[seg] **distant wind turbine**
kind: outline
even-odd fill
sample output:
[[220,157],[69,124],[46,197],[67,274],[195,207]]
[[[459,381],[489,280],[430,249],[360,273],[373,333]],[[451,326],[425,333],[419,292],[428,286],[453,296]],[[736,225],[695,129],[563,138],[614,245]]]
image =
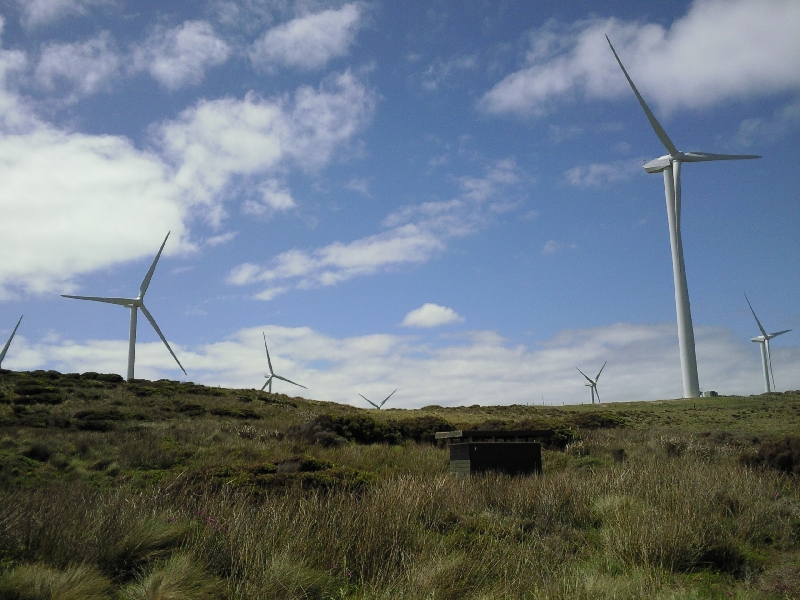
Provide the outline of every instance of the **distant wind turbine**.
[[699,162],[725,160],[756,159],[761,157],[756,155],[732,155],[701,152],[683,152],[678,150],[647,105],[628,74],[607,35],[606,37],[614,55],[656,134],[669,153],[646,163],[643,167],[647,173],[663,172],[671,245],[679,344],[684,397],[699,397],[700,393],[694,337],[686,278],[680,225],[681,209],[681,195],[680,170],[682,162]]
[[131,309],[130,322],[129,347],[128,357],[127,380],[131,382],[134,378],[135,349],[137,325],[137,311],[140,309],[161,339],[178,365],[186,376],[186,372],[150,313],[142,302],[149,285],[158,261],[170,234],[169,231],[141,285],[137,298],[91,297],[67,295],[61,296],[68,298],[101,302],[120,305]]
[[0,367],[10,345],[24,315],[23,314],[18,321],[8,340],[0,353]]
[[761,353],[765,384],[765,389],[767,393],[771,392],[770,381],[770,376],[772,379],[772,387],[775,387],[774,376],[772,369],[769,342],[770,340],[791,330],[785,330],[768,334],[765,330],[755,313],[745,293],[746,300],[760,330],[762,335],[753,338],[750,340],[761,344]]
[[272,393],[272,383],[273,379],[281,380],[306,389],[306,387],[274,373],[267,345],[266,338],[264,332],[262,332],[262,336],[264,337],[264,341],[270,374],[265,376],[267,380],[260,390],[263,391],[269,386],[269,393]]
[[376,404],[361,394],[359,392],[359,396],[360,396],[370,404],[377,409],[380,410],[382,407],[397,390],[398,389],[396,389],[379,404],[380,405]]
[[600,404],[600,399],[599,392],[597,389],[597,382],[603,370],[607,363],[606,360],[594,380],[585,375],[580,369],[576,367],[577,369],[584,377],[589,383],[585,384],[585,386],[590,387],[591,393],[592,404],[596,403],[595,402],[595,394],[597,397],[597,403]]

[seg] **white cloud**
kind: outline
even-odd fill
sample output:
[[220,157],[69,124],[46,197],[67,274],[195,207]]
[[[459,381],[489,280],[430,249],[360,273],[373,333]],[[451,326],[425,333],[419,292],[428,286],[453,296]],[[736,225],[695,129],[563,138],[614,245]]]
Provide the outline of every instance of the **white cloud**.
[[409,312],[405,317],[401,325],[408,327],[418,327],[429,328],[464,321],[464,317],[460,316],[451,308],[442,306],[432,303],[426,303],[422,306]]
[[73,101],[82,96],[86,96],[101,90],[107,90],[114,78],[118,75],[122,61],[120,56],[113,47],[113,41],[109,33],[105,32],[85,42],[80,42],[69,44],[49,44],[44,47],[34,75],[38,82],[49,90],[53,91],[58,83],[65,82],[73,91],[68,97],[68,101]]
[[[551,404],[590,402],[588,391],[575,367],[596,372],[608,360],[598,388],[604,402],[675,398],[682,394],[678,346],[675,324],[639,325],[620,323],[604,327],[565,331],[533,347],[511,343],[492,331],[472,331],[456,338],[439,337],[435,346],[411,336],[376,334],[338,339],[307,328],[260,326],[239,331],[226,340],[194,348],[183,348],[176,340],[169,341],[193,381],[240,388],[261,388],[265,366],[262,331],[266,332],[274,368],[279,373],[310,388],[306,391],[287,384],[276,384],[275,391],[317,399],[363,405],[357,393],[381,395],[398,388],[392,404],[408,409],[427,405],[518,404],[545,402]],[[718,327],[695,327],[701,389],[730,394],[757,394],[763,391],[760,356],[754,344]],[[31,342],[19,333],[3,365],[13,369],[54,368],[63,372],[92,371],[125,373],[128,340],[50,341]],[[161,341],[137,345],[137,376],[150,379],[181,376]],[[778,347],[773,349],[773,365],[779,389],[800,389],[800,347]]]
[[9,285],[30,292],[57,291],[70,288],[70,281],[78,274],[106,267],[112,264],[152,254],[161,242],[166,231],[171,229],[173,233],[167,252],[174,251],[185,230],[186,206],[181,202],[178,189],[169,182],[164,166],[158,158],[134,148],[130,142],[121,137],[68,134],[43,126],[29,133],[16,135],[0,135],[0,180],[4,181],[0,200],[0,295],[7,295]]
[[[329,161],[334,151],[356,134],[370,119],[374,110],[375,96],[349,72],[325,78],[318,89],[303,86],[296,91],[292,100],[287,97],[263,99],[250,91],[243,100],[228,98],[199,102],[196,106],[185,110],[176,120],[164,123],[157,131],[161,146],[177,167],[175,181],[192,197],[214,207],[219,196],[235,177],[247,179],[257,176],[270,176],[291,164],[307,169],[319,167]],[[290,196],[278,183],[261,182],[261,204],[274,210],[284,210],[295,205]],[[248,210],[255,210],[255,205],[248,205]]]
[[631,93],[604,37],[607,33],[639,89],[651,104],[667,111],[683,107],[691,108],[706,107],[726,100],[800,90],[800,38],[797,34],[797,24],[800,20],[800,3],[793,0],[696,0],[685,16],[674,22],[668,30],[657,24],[594,19],[563,27],[551,24],[531,34],[531,47],[524,67],[504,78],[482,98],[481,107],[489,112],[539,115],[554,109],[565,97],[610,98]]
[[628,180],[641,169],[642,162],[635,159],[633,160],[623,160],[610,163],[593,163],[587,166],[577,166],[568,170],[565,174],[566,179],[569,184],[578,187],[598,187],[615,181]]
[[254,65],[268,67],[274,65],[311,69],[322,68],[330,59],[346,55],[361,25],[361,9],[358,4],[350,3],[337,10],[332,9],[297,18],[289,22],[271,29],[252,45],[250,53],[251,59]]
[[211,237],[205,240],[205,245],[212,247],[225,244],[234,239],[238,235],[238,231],[232,231],[226,233]]
[[273,179],[267,179],[258,186],[258,195],[260,197],[256,200],[249,199],[243,203],[243,213],[253,215],[261,215],[270,214],[276,211],[287,210],[296,206],[290,191],[285,185],[278,181]]
[[85,16],[92,7],[104,4],[111,4],[111,0],[17,0],[21,13],[21,20],[24,26],[28,28],[49,24],[68,16],[76,15]]
[[241,264],[230,272],[227,282],[234,285],[245,285],[260,282],[294,281],[294,286],[301,289],[334,285],[352,278],[382,272],[405,265],[423,263],[446,249],[448,240],[474,233],[491,219],[491,213],[499,212],[507,205],[506,190],[519,181],[516,165],[510,160],[502,160],[488,168],[485,177],[463,177],[457,180],[462,192],[459,198],[404,207],[386,217],[382,224],[389,230],[347,243],[337,242],[312,250],[293,249],[280,254],[263,267],[250,263]]
[[230,47],[218,37],[209,23],[205,21],[188,21],[171,29],[158,29],[140,46],[135,49],[133,57],[134,68],[138,70],[147,70],[154,79],[170,90],[175,90],[188,85],[197,85],[204,79],[206,69],[225,63],[230,55]]

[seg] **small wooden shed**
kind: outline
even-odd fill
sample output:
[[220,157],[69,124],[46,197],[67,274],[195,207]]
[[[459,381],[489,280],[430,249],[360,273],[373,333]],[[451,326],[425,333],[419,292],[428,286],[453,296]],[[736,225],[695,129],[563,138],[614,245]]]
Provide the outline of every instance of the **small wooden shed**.
[[450,470],[452,474],[461,477],[493,470],[512,475],[525,475],[542,472],[541,441],[553,435],[553,430],[523,430],[497,431],[460,430],[447,432],[439,432],[435,434],[436,439],[448,441],[450,450]]

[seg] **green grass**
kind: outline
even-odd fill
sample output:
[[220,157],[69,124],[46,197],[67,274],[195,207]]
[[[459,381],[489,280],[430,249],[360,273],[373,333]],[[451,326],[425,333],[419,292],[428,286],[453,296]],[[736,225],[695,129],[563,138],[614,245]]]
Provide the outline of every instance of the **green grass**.
[[[124,383],[114,376],[0,372],[0,598],[291,598],[412,599],[555,598],[800,598],[800,490],[793,454],[800,445],[785,438],[800,431],[800,394],[556,407],[515,406],[369,410],[248,390],[229,390],[167,381]],[[560,442],[543,451],[543,475],[515,479],[494,473],[459,481],[449,475],[447,448],[430,442],[432,430],[477,427],[495,428],[555,428]]]

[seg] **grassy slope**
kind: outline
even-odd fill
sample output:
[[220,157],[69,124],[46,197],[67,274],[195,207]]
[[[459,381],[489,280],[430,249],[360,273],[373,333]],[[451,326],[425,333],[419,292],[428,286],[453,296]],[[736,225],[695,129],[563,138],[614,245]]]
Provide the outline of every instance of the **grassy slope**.
[[[800,597],[800,491],[797,478],[743,467],[740,460],[764,440],[800,432],[800,394],[553,407],[515,406],[369,410],[248,390],[229,390],[165,381],[128,384],[108,377],[4,372],[0,373],[0,507],[0,597],[37,597],[36,585],[76,591],[74,597],[305,598],[407,598]],[[362,420],[359,427],[416,423],[422,417],[443,419],[456,428],[546,425],[573,431],[577,436],[564,450],[544,452],[545,475],[519,480],[493,475],[458,482],[447,475],[447,450],[430,444],[314,444],[303,426],[321,415]]]

